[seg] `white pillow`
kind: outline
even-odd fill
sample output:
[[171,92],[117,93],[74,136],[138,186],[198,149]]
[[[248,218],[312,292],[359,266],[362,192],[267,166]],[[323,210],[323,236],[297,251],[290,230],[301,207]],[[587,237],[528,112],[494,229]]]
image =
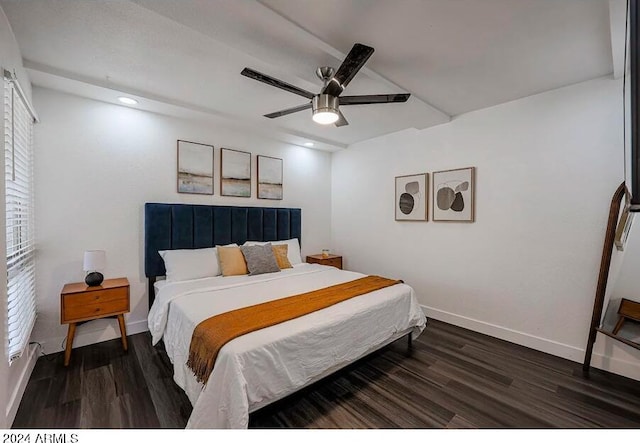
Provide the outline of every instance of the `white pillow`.
[[158,251],[164,261],[166,270],[166,280],[172,282],[181,281],[209,277],[214,277],[221,274],[216,248],[204,248],[200,249],[189,249]]
[[[289,261],[292,266],[298,264],[302,263],[300,247],[299,241],[296,237],[292,239],[279,241],[274,241],[268,242],[274,245],[288,244],[288,252],[287,256]],[[244,245],[262,245],[268,243],[266,242],[247,241]]]

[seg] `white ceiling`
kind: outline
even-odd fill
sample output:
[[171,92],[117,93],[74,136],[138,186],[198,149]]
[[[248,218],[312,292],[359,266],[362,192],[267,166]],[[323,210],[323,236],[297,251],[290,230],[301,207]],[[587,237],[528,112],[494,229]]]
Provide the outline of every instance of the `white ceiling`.
[[[336,150],[365,139],[408,128],[424,128],[449,121],[452,116],[620,71],[620,46],[624,40],[624,0],[261,0],[137,0],[133,1],[39,0],[0,0],[0,4],[9,19],[34,84],[112,102],[123,92],[140,98],[140,108],[182,116],[217,120],[297,145],[312,139],[318,148]],[[374,47],[375,53],[346,89],[345,95],[409,92],[413,95],[407,103],[341,107],[350,124],[340,128],[312,123],[310,110],[270,120],[261,115],[305,103],[304,98],[239,75],[246,66],[316,93],[322,86],[314,73],[317,66],[338,66],[356,41]]]

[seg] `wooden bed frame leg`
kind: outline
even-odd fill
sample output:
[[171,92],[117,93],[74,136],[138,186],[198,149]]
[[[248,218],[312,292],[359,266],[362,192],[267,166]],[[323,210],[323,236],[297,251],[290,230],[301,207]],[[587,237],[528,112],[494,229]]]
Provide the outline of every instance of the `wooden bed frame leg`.
[[407,336],[407,345],[408,343],[407,354],[410,355],[411,355],[413,351],[412,336],[412,335],[410,332]]

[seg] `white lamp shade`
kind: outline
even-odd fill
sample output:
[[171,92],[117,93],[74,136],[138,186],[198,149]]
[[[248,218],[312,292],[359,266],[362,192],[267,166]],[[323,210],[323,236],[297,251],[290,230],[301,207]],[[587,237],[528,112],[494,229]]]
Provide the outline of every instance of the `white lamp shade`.
[[106,255],[105,251],[101,250],[92,250],[90,251],[85,251],[84,255],[83,266],[83,271],[99,271],[104,269],[106,265]]

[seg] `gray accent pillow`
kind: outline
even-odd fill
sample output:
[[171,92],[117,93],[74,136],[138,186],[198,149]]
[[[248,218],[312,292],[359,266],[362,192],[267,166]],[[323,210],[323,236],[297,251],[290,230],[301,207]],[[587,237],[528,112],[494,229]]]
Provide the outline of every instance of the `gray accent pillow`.
[[241,251],[244,256],[247,266],[250,275],[256,275],[275,272],[281,272],[273,252],[271,243],[267,243],[263,245],[254,245],[250,246],[244,245],[240,247]]

